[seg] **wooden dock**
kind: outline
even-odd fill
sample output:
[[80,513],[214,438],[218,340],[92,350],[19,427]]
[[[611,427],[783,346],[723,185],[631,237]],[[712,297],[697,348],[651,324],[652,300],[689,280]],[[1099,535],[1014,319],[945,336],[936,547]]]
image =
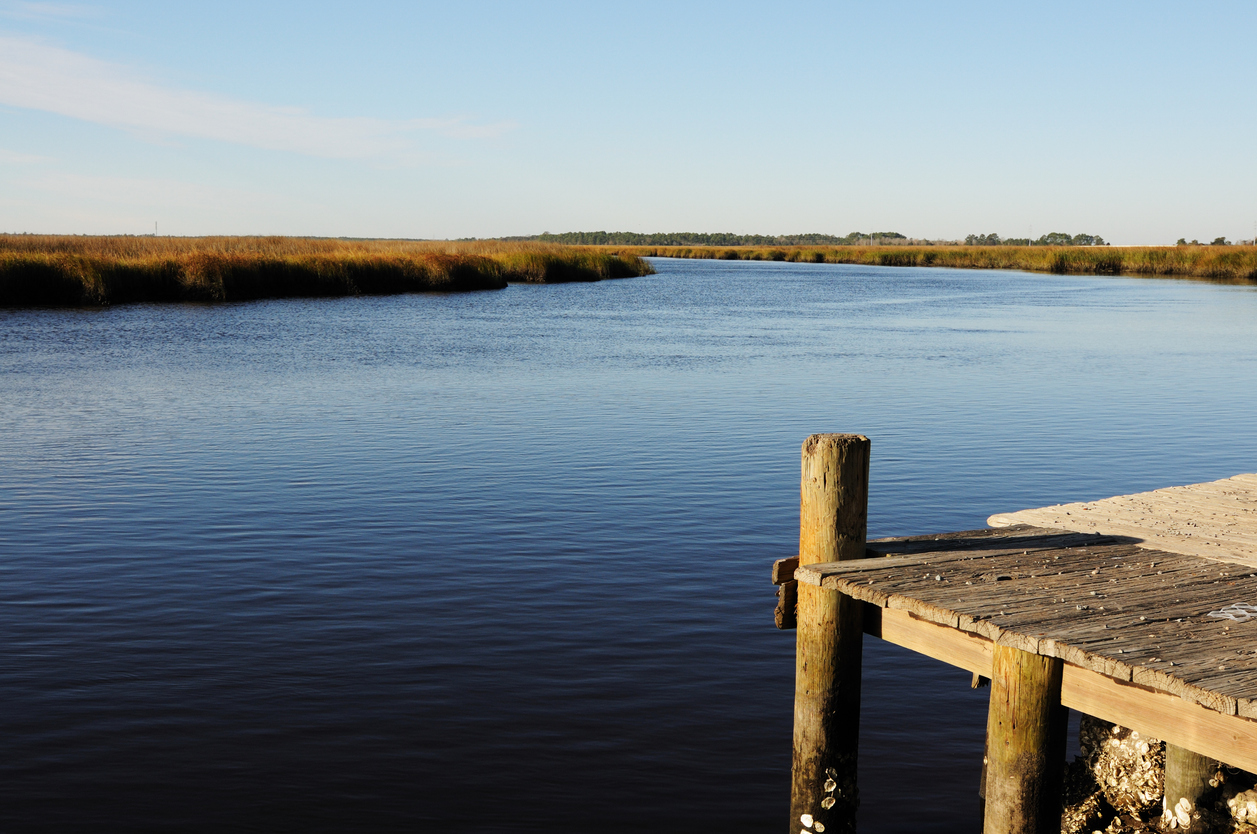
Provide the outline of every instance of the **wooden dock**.
[[1089,502],[1061,505],[990,516],[987,523],[994,527],[1027,524],[1059,529],[1131,536],[1144,546],[1257,568],[1257,474],[1242,474],[1218,481],[1169,488]]
[[[1064,706],[1165,741],[1184,754],[1187,767],[1214,760],[1255,773],[1257,764],[1257,476],[1245,475],[1224,481],[991,517],[992,529],[868,541],[859,557],[817,558],[801,529],[800,557],[774,566],[774,582],[799,584],[784,587],[778,625],[791,626],[789,601],[798,594],[798,665],[796,692],[795,774],[790,831],[854,831],[856,737],[842,721],[812,711],[858,710],[859,651],[842,648],[844,629],[878,637],[992,680],[987,759],[985,829],[990,834],[1060,831],[1060,778],[1064,763]],[[825,510],[816,509],[814,473],[831,468],[808,459],[828,452],[812,437],[804,447],[803,520],[828,512],[836,521],[866,512],[867,493],[832,496]],[[816,595],[830,599],[831,611],[858,604],[860,611],[816,623]],[[816,692],[815,667],[833,677],[836,695]],[[1187,811],[1201,790],[1180,787],[1167,770],[1167,782],[1184,792]],[[843,500],[864,501],[864,508],[842,507]]]

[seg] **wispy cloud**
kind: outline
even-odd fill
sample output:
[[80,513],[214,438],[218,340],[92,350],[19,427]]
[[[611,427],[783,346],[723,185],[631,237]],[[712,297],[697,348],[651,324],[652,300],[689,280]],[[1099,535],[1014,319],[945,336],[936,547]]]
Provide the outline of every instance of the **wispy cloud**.
[[54,161],[51,157],[22,153],[0,148],[0,164],[6,164],[23,165],[45,163]]
[[160,206],[166,208],[200,208],[249,205],[256,208],[260,203],[276,203],[278,199],[265,192],[218,185],[207,185],[171,179],[143,178],[85,175],[54,171],[45,175],[25,180],[20,184],[34,191],[72,199],[78,203],[96,203],[114,206]]
[[161,86],[119,66],[78,53],[31,40],[0,36],[0,104],[49,112],[146,134],[203,138],[267,149],[333,158],[412,157],[415,132],[431,132],[458,140],[497,136],[515,127],[511,123],[477,124],[463,117],[398,120],[322,117],[297,108],[271,106],[208,93]]
[[162,233],[184,234],[208,228],[231,234],[274,227],[278,218],[321,218],[328,206],[316,200],[226,183],[197,183],[177,179],[87,175],[51,170],[12,179],[0,193],[0,231],[47,231],[72,229],[80,233],[152,232],[154,220],[160,220]]
[[42,21],[64,21],[101,18],[101,12],[98,8],[81,4],[44,2],[2,2],[0,6],[0,15],[16,19]]

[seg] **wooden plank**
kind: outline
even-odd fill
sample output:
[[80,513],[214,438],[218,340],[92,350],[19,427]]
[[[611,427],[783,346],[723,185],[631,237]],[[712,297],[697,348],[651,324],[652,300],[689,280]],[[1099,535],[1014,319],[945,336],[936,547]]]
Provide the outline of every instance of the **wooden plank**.
[[[1248,625],[1206,618],[1209,612],[1235,602],[1257,602],[1257,572],[1245,567],[1116,542],[1113,538],[1069,535],[1043,528],[1005,528],[1006,534],[985,530],[867,543],[866,553],[881,545],[889,556],[807,565],[795,572],[799,580],[943,627],[950,627],[996,644],[1065,661],[1121,681],[1133,681],[1229,715],[1257,716],[1257,652],[1251,648],[1257,635],[1257,622]],[[1075,546],[1038,549],[1046,543]]]
[[1253,526],[1257,518],[1238,513],[1237,509],[1205,496],[1193,496],[1191,500],[1150,502],[1099,502],[1081,506],[1080,512],[1093,523],[1108,521],[1140,527],[1162,534],[1212,541],[1233,542],[1249,547],[1257,543],[1257,532]]
[[991,676],[993,643],[979,636],[923,620],[905,610],[885,609],[866,603],[864,618],[865,633],[987,678]]
[[[1026,545],[1019,545],[1014,548],[985,551],[979,556],[964,552],[931,552],[900,556],[886,556],[875,560],[863,559],[846,562],[828,562],[799,566],[794,575],[795,579],[814,585],[828,587],[824,580],[828,577],[840,576],[844,574],[866,574],[870,571],[904,571],[922,566],[941,567],[952,562],[976,561],[980,558],[992,558],[1002,556],[1021,556],[1036,548]],[[905,576],[906,581],[914,581],[911,577]]]
[[1073,503],[993,515],[987,521],[994,527],[1031,524],[1084,532],[1098,532],[1143,538],[1147,546],[1195,555],[1212,560],[1257,568],[1257,475],[1241,475],[1230,479],[1176,487],[1088,502]]
[[1066,664],[1063,671],[1061,695],[1062,703],[1066,706],[1154,737],[1251,772],[1257,771],[1257,722],[1243,717],[1225,715],[1198,704],[1132,683],[1120,682],[1088,669]]
[[773,563],[772,570],[772,583],[775,585],[782,585],[788,582],[793,581],[795,572],[799,565],[799,557],[796,556],[777,560]]
[[1027,549],[1050,549],[1098,544],[1107,537],[1092,533],[1083,533],[1023,525],[1016,525],[1000,528],[992,528],[926,536],[886,538],[869,541],[865,546],[871,555],[888,556],[922,553],[940,553],[957,550],[973,552],[1002,549],[1013,550],[1022,545]]
[[[1018,525],[1004,528],[985,528],[977,530],[919,536],[881,538],[866,542],[865,558],[877,558],[924,553],[941,553],[959,550],[978,552],[988,548],[1013,552],[1019,547],[1039,550],[1101,543],[1107,539],[1116,541],[1120,538]],[[772,567],[772,581],[774,585],[781,585],[794,579],[794,573],[799,566],[799,556],[793,556],[775,560]]]
[[[1244,644],[1222,621],[1201,619],[1206,612],[1219,604],[1216,591],[1228,571],[1202,560],[1119,545],[1064,551],[1030,551],[974,557],[962,551],[850,562],[821,569],[823,586],[876,605],[916,614],[920,619],[974,633],[1002,645],[1063,660],[1121,680],[1135,679],[1227,714],[1250,713],[1253,690],[1242,676],[1257,664],[1257,657],[1237,656]],[[1227,592],[1257,593],[1257,583],[1246,576],[1235,584],[1227,580]],[[979,582],[1008,570],[1009,582]],[[1183,615],[1172,623],[1158,617],[1163,614]]]
[[[883,575],[870,572],[901,572],[920,566],[950,567],[964,569],[966,562],[977,564],[987,573],[1033,573],[1040,575],[1047,572],[1047,561],[1040,563],[1024,557],[1041,551],[1070,550],[1066,555],[1075,560],[1084,557],[1107,559],[1116,554],[1143,554],[1133,545],[1110,544],[1107,540],[1089,536],[1084,541],[1097,543],[1086,548],[1080,546],[1084,540],[1071,535],[1067,537],[1058,537],[1051,540],[1029,539],[1018,541],[1012,546],[994,547],[978,550],[949,550],[918,552],[907,555],[888,555],[878,559],[862,559],[849,561],[818,563],[800,566],[793,577],[809,584],[830,587],[832,583],[825,581],[829,577],[851,574]],[[1081,565],[1076,563],[1058,565],[1059,572],[1081,570]],[[1051,542],[1074,542],[1063,547]],[[911,575],[905,574],[906,581],[912,581]],[[1015,557],[1004,561],[999,557]]]
[[778,629],[787,630],[797,628],[798,583],[794,581],[782,583],[778,590],[778,602],[774,611],[774,622]]

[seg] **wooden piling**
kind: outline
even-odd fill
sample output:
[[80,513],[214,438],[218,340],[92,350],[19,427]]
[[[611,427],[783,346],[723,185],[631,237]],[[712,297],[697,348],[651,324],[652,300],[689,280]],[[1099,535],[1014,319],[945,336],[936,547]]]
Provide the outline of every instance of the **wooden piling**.
[[[811,831],[845,834],[855,831],[855,816],[858,805],[857,765],[863,623],[863,603],[839,593],[800,583],[797,591],[796,680],[790,832]],[[864,558],[865,553],[870,445],[868,438],[857,435],[820,434],[809,437],[802,449],[799,565]]]
[[1062,661],[997,644],[993,649],[993,662],[987,736],[984,832],[991,834],[1058,834],[1061,826],[1061,798],[1068,714],[1061,704]]
[[1195,817],[1200,798],[1211,789],[1210,780],[1214,778],[1219,769],[1219,762],[1173,744],[1167,743],[1165,753],[1165,789],[1163,806],[1167,820],[1174,818],[1178,829],[1188,831],[1201,828],[1199,818]]

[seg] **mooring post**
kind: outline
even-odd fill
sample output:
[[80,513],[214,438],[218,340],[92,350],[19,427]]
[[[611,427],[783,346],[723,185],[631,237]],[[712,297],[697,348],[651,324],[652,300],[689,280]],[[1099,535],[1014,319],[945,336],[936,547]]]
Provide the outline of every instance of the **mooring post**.
[[992,834],[1059,834],[1061,828],[1062,792],[1068,712],[1060,703],[1063,661],[996,644],[994,650],[987,734],[984,833]]
[[[855,817],[858,804],[857,765],[861,670],[863,603],[839,593],[800,582],[797,602],[796,675],[790,832],[812,831],[845,834],[855,831]],[[870,441],[859,435],[821,434],[809,437],[802,448],[799,561],[801,565],[864,558],[866,542]]]
[[1172,744],[1165,743],[1164,800],[1163,808],[1166,822],[1174,818],[1177,829],[1190,831],[1194,828],[1202,828],[1197,811],[1197,806],[1202,796],[1213,787],[1209,783],[1219,770],[1219,762]]

